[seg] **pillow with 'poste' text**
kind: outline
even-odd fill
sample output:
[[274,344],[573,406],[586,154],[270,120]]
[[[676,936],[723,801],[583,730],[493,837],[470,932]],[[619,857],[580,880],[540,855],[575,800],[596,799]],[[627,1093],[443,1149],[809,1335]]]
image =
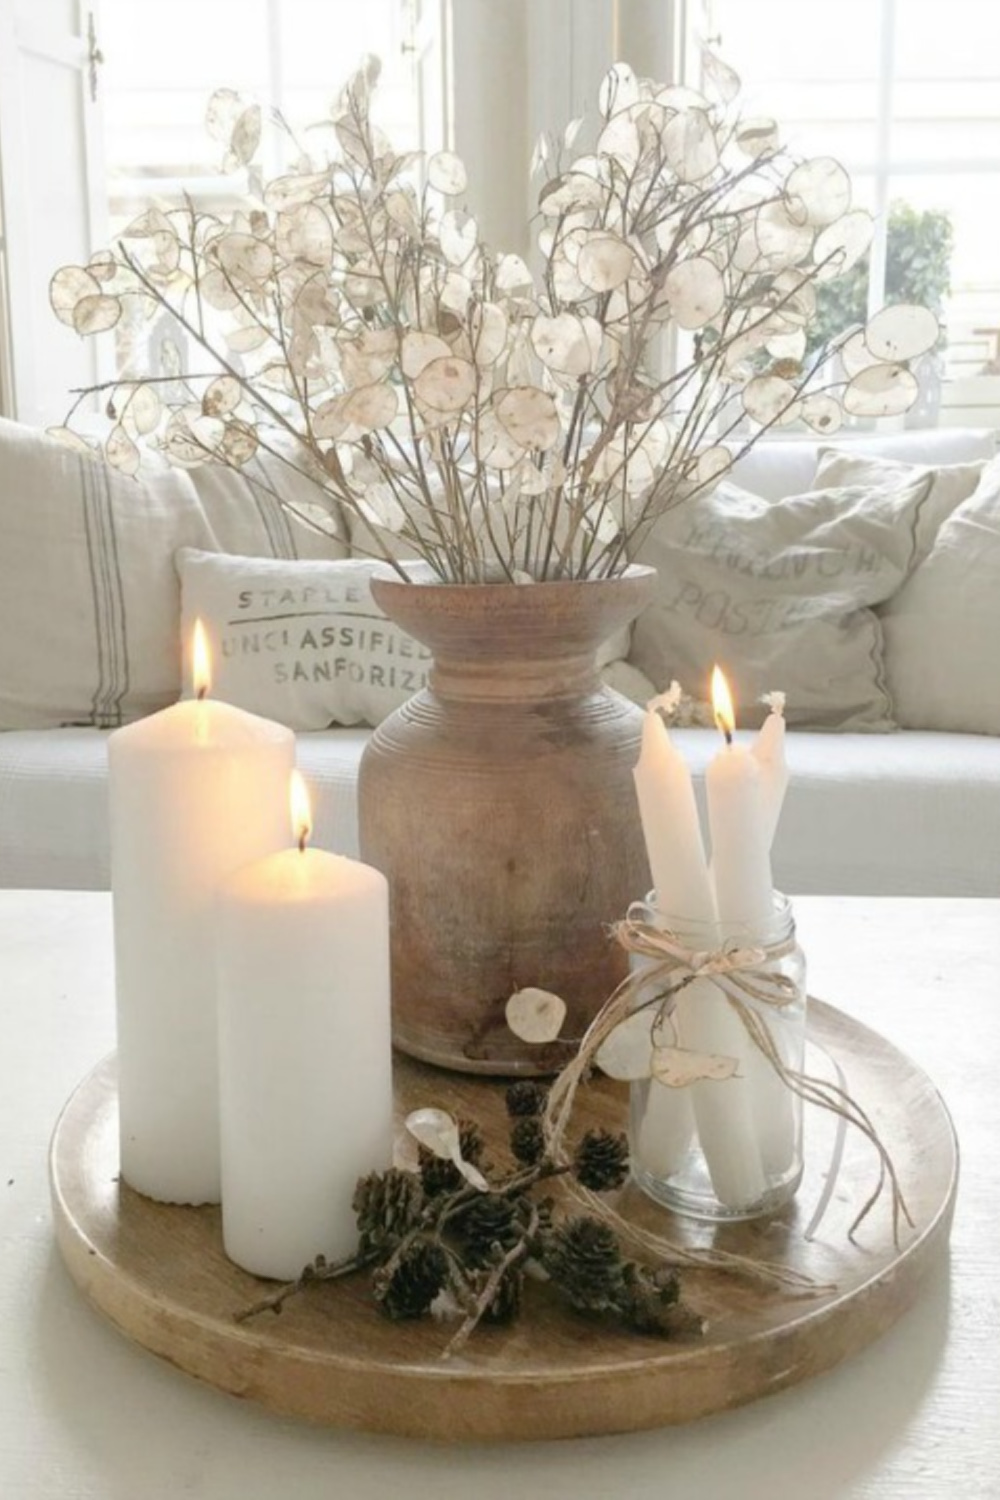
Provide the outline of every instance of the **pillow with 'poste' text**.
[[874,608],[894,596],[926,548],[929,519],[923,508],[932,481],[929,473],[877,486],[859,485],[813,491],[777,501],[763,499],[726,482],[661,516],[635,558],[658,569],[657,598],[635,624],[630,660],[660,687],[676,678],[694,699],[706,699],[713,663],[722,665],[735,688],[742,723],[751,725],[762,718],[761,694],[776,689],[786,692],[786,715],[791,725],[823,729],[887,730],[895,727],[884,673],[882,629]]

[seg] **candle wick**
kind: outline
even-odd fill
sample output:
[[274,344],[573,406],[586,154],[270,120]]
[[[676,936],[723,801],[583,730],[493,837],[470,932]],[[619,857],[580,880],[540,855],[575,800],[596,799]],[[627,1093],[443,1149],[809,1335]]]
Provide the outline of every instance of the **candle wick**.
[[300,853],[304,853],[306,849],[309,831],[307,826],[303,826],[300,831],[298,841],[298,848]]
[[727,747],[733,745],[733,729],[720,713],[716,713],[715,718],[716,726],[723,735]]
[[197,701],[201,702],[205,699],[207,691],[207,685],[202,685],[198,687],[196,694]]

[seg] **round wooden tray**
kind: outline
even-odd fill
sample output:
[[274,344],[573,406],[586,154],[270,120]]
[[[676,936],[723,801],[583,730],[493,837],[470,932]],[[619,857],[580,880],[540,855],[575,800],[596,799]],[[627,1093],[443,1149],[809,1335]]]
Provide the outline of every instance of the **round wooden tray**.
[[[760,1286],[701,1272],[685,1273],[685,1297],[710,1321],[705,1337],[670,1342],[639,1336],[577,1317],[531,1283],[522,1320],[508,1329],[480,1329],[457,1357],[440,1358],[453,1327],[429,1322],[394,1324],[377,1314],[364,1275],[312,1290],[291,1301],[283,1312],[238,1325],[233,1315],[259,1298],[266,1285],[237,1269],[222,1253],[219,1209],[160,1205],[119,1184],[115,1066],[110,1057],[83,1081],[67,1103],[54,1133],[50,1169],[56,1235],[68,1270],[88,1299],[128,1336],[187,1372],[217,1387],[283,1413],[339,1426],[450,1441],[538,1439],[636,1430],[685,1421],[750,1401],[831,1367],[878,1337],[916,1300],[928,1271],[945,1250],[957,1184],[958,1148],[946,1108],[928,1078],[884,1039],[825,1004],[811,1006],[810,1040],[841,1064],[855,1097],[868,1109],[894,1158],[915,1225],[893,1246],[887,1206],[880,1205],[860,1232],[860,1246],[848,1244],[845,1230],[874,1179],[875,1157],[864,1142],[849,1139],[836,1189],[815,1239],[806,1244],[801,1234],[821,1193],[831,1157],[832,1126],[815,1111],[807,1111],[807,1171],[795,1203],[774,1220],[718,1227],[675,1219],[630,1187],[622,1197],[624,1211],[688,1244],[710,1244],[793,1266],[838,1290],[801,1298],[761,1290]],[[503,1088],[495,1082],[447,1074],[398,1057],[395,1086],[400,1113],[430,1102],[478,1117],[492,1140],[504,1139]],[[578,1124],[622,1125],[627,1104],[622,1087],[601,1081],[581,1093]]]

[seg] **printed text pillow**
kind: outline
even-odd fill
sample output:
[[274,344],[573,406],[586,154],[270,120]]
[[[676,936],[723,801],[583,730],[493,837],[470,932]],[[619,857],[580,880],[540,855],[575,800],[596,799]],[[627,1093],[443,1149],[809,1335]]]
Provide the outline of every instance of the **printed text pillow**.
[[791,725],[823,729],[882,730],[895,728],[884,674],[882,629],[874,608],[894,596],[925,549],[925,529],[939,518],[923,515],[932,477],[924,472],[918,478],[883,484],[832,488],[775,501],[762,499],[727,482],[661,517],[635,558],[658,569],[657,597],[634,627],[630,659],[661,689],[675,677],[695,700],[707,698],[712,665],[719,661],[734,685],[743,725],[758,723],[764,712],[759,696],[775,688],[787,694],[787,718]]
[[184,548],[176,556],[182,591],[182,631],[185,644],[191,639],[195,618],[203,619],[213,662],[213,696],[297,730],[323,729],[333,725],[375,725],[426,684],[430,652],[385,617],[370,595],[370,580],[375,571],[385,572],[385,563],[358,559],[294,562],[225,556]]

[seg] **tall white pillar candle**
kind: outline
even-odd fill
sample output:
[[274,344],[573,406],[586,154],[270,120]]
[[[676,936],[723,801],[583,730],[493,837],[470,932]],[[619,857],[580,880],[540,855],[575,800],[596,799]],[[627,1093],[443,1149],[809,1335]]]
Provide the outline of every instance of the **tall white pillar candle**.
[[109,739],[110,832],[116,971],[121,1173],[130,1187],[158,1200],[193,1204],[220,1201],[214,947],[215,901],[219,880],[240,866],[287,843],[287,782],[294,763],[294,735],[287,729],[221,702],[185,701],[115,732]]
[[256,862],[224,882],[219,899],[219,1039],[223,1241],[228,1257],[258,1276],[293,1280],[318,1253],[337,1261],[350,1255],[358,1243],[352,1200],[358,1177],[391,1164],[393,1133],[390,1016],[388,885],[382,874],[359,862],[307,847],[301,834],[300,845]]

